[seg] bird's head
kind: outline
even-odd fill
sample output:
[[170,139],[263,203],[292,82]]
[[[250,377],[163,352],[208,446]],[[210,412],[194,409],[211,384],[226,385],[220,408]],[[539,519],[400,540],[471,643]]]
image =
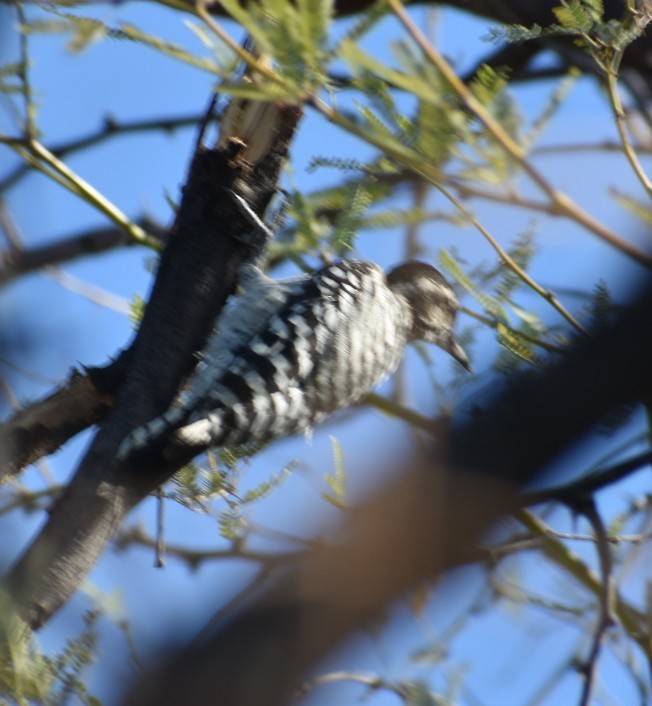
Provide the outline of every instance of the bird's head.
[[420,262],[408,262],[397,267],[387,274],[388,285],[394,293],[405,298],[409,304],[413,315],[411,340],[422,340],[433,343],[445,350],[465,368],[471,370],[470,362],[466,353],[456,339],[454,333],[454,325],[459,303],[454,291],[441,273],[429,264]]

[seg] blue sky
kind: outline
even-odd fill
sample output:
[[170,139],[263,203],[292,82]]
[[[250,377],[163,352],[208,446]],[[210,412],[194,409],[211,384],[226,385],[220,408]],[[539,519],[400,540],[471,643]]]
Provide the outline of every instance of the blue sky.
[[[477,571],[464,569],[438,589],[444,595],[419,622],[402,605],[395,607],[383,636],[360,636],[330,664],[378,672],[391,678],[416,673],[441,690],[452,680],[453,658],[459,659],[473,675],[468,681],[475,693],[464,693],[462,703],[494,704],[486,693],[500,694],[501,705],[521,704],[538,678],[542,682],[564,658],[565,648],[583,637],[569,623],[540,620],[533,636],[520,629],[520,621],[505,608],[477,618],[435,670],[407,664],[411,653],[431,640],[465,610],[481,590],[483,578]],[[32,76],[40,108],[38,123],[49,146],[96,130],[108,114],[120,121],[201,112],[207,104],[214,77],[134,44],[107,41],[91,46],[82,57],[67,52],[62,35],[32,39]],[[297,458],[300,466],[278,495],[254,508],[254,521],[292,534],[309,531],[318,516],[322,525],[339,517],[320,500],[324,473],[333,471],[330,434],[336,434],[345,449],[352,501],[361,497],[411,447],[411,431],[371,410],[319,430],[309,445],[303,438],[275,444],[247,470],[243,484],[252,486]],[[156,651],[166,635],[180,632],[190,637],[222,600],[237,594],[252,575],[252,567],[239,562],[209,562],[194,574],[171,558],[167,571],[155,571],[149,551],[131,550],[125,554],[108,553],[89,579],[105,593],[119,596],[122,609],[133,623],[134,637],[143,655]],[[0,312],[20,320],[39,337],[29,357],[14,362],[54,384],[77,364],[100,364],[128,342],[132,330],[128,317],[68,290],[45,273],[23,278],[3,291]],[[187,128],[171,135],[145,134],[114,138],[101,147],[71,156],[69,165],[132,217],[147,213],[166,223],[172,218],[166,195],[179,196],[196,134]],[[617,252],[568,222],[504,206],[474,203],[483,224],[506,245],[534,226],[541,249],[531,273],[546,286],[585,289],[605,280],[618,299],[640,271]],[[624,158],[613,154],[554,154],[538,156],[535,162],[551,181],[612,227],[630,236],[639,226],[608,196],[611,187],[641,195]],[[101,216],[78,199],[40,177],[32,175],[8,194],[7,203],[28,247],[104,224]],[[374,151],[309,112],[292,149],[293,170],[288,182],[308,191],[342,179],[337,170],[306,170],[313,156],[370,158]],[[616,139],[607,103],[592,80],[579,81],[540,142],[542,146]],[[149,252],[134,248],[65,264],[64,272],[128,300],[150,288]],[[182,14],[143,2],[85,7],[82,11],[112,23],[127,21],[196,52],[206,52]],[[486,41],[487,23],[447,10],[439,12],[435,36],[445,54],[463,70],[491,51]],[[125,640],[106,622],[99,666],[91,682],[101,695],[112,696],[134,672],[124,658]],[[421,239],[432,252],[455,245],[473,261],[496,257],[475,231],[437,224],[423,227]],[[169,541],[187,541],[200,547],[219,544],[216,521],[168,503]],[[388,230],[362,234],[357,253],[387,266],[400,261],[405,251],[401,232]],[[428,413],[436,404],[422,359],[412,351],[408,356],[409,404]],[[41,638],[47,647],[59,646],[89,600],[81,593],[54,619]],[[5,562],[21,548],[43,518],[2,518],[2,529],[13,543],[1,556]],[[518,87],[516,95],[526,122],[537,117],[554,89],[554,84]],[[66,479],[88,441],[87,433],[47,461],[56,479]],[[384,20],[368,41],[369,49],[385,57],[400,34],[395,23]],[[46,394],[52,386],[20,374],[10,379],[16,395],[24,401]],[[361,691],[357,687],[333,686],[318,691],[309,701],[311,706],[350,699]],[[483,334],[474,350],[474,366],[481,373],[497,353],[490,336]],[[609,513],[617,512],[628,496],[644,487],[641,476],[603,501]],[[544,586],[566,590],[560,577],[526,566],[530,579]],[[578,679],[565,678],[548,704],[576,698]],[[129,518],[152,530],[154,517],[152,503],[146,503]],[[438,381],[446,380],[451,366],[442,353],[433,353]],[[5,28],[0,62],[11,60],[17,50]],[[607,679],[618,679],[617,692],[627,704],[630,687],[614,667]],[[0,148],[0,176],[18,161],[8,150]],[[530,652],[538,668],[519,663],[519,675],[513,675],[514,663]],[[14,125],[0,109],[0,131],[12,133]],[[372,703],[392,705],[397,697],[379,695]],[[560,510],[555,514],[561,528],[573,525]],[[33,469],[28,476],[35,488],[44,483]],[[534,188],[522,182],[524,196],[536,195]],[[423,24],[426,11],[416,10],[413,15]],[[430,203],[447,208],[434,193]],[[631,237],[644,244],[643,231]],[[400,193],[396,205],[407,205]],[[601,452],[592,444],[590,454]]]

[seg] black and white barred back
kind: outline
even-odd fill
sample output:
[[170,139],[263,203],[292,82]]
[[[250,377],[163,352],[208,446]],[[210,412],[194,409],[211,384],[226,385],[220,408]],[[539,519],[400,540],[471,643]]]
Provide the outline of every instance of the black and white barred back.
[[203,353],[203,358],[178,405],[128,436],[119,449],[120,459],[166,436],[172,446],[191,447],[199,452],[209,447],[259,443],[311,429],[335,410],[353,405],[397,368],[408,342],[419,339],[440,345],[468,369],[468,358],[453,336],[454,319],[459,305],[451,287],[437,270],[424,263],[406,263],[387,275],[373,263],[349,260],[324,267],[312,276],[274,281],[252,266],[245,268],[240,282],[244,291],[233,298],[220,316],[216,328]]

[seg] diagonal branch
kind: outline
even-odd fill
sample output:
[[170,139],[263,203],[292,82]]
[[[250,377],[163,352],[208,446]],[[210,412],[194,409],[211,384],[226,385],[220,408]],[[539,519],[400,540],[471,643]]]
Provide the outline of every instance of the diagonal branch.
[[[97,254],[122,246],[135,244],[123,229],[112,227],[105,227],[91,230],[54,241],[42,246],[26,249],[13,249],[0,252],[0,287],[25,274],[28,274],[49,265],[59,264],[92,254]],[[145,217],[134,222],[154,239],[164,244],[167,236],[167,229]]]
[[9,423],[0,426],[0,482],[40,459],[55,452],[73,436],[101,420],[113,403],[113,395],[104,393],[96,387],[88,376],[74,369],[66,382],[52,394],[43,400],[17,412]]
[[22,617],[34,628],[40,627],[67,601],[104,551],[127,512],[180,467],[128,462],[121,464],[115,460],[117,448],[128,432],[160,414],[170,406],[191,366],[196,351],[203,347],[217,314],[236,285],[241,265],[258,254],[259,243],[253,242],[250,225],[241,215],[227,192],[244,193],[255,213],[263,214],[274,196],[290,142],[303,111],[297,106],[246,102],[247,118],[257,116],[265,121],[264,130],[249,122],[251,132],[240,135],[238,125],[231,125],[232,134],[221,136],[219,147],[197,149],[184,190],[178,217],[160,263],[149,303],[136,339],[123,358],[127,363],[124,381],[117,390],[114,403],[68,487],[57,501],[43,530],[7,576],[6,585]]
[[[102,126],[97,130],[81,137],[49,147],[49,151],[59,159],[77,152],[100,144],[114,137],[137,133],[158,131],[169,133],[181,128],[194,126],[200,123],[202,115],[187,115],[167,118],[157,118],[128,121],[121,121],[109,116],[105,117]],[[28,164],[21,164],[3,178],[0,182],[0,194],[6,192],[28,174],[31,168]]]
[[579,706],[589,706],[593,701],[597,686],[597,666],[601,651],[608,629],[615,624],[617,600],[616,586],[612,572],[612,564],[611,549],[609,545],[607,532],[594,500],[591,498],[579,508],[593,527],[595,535],[601,573],[601,588],[598,620],[596,625],[591,647],[584,669],[584,682]]

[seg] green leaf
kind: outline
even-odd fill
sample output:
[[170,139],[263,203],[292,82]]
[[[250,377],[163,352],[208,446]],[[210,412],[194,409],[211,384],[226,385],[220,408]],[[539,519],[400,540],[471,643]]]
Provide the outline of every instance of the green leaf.
[[571,67],[568,72],[557,85],[555,89],[540,114],[534,121],[527,135],[522,138],[522,144],[525,149],[530,150],[539,139],[552,120],[564,103],[571,91],[575,86],[582,74],[580,70],[575,67]]
[[61,22],[53,21],[31,22],[24,30],[28,32],[51,33],[72,33],[72,37],[67,46],[72,52],[79,53],[87,48],[93,43],[111,35],[112,30],[103,22],[94,18],[78,15],[64,11],[54,5],[41,6],[47,11],[62,19]]
[[[530,230],[521,234],[513,246],[508,249],[508,253],[511,257],[522,270],[527,271],[536,252],[534,240],[534,232]],[[502,303],[507,302],[516,290],[524,286],[523,280],[511,269],[507,268],[503,268],[501,278],[496,287],[495,294],[497,300]]]
[[518,24],[504,25],[490,27],[483,40],[497,44],[505,42],[512,44],[517,44],[537,39],[545,32],[539,24],[534,24],[530,27],[526,27]]
[[365,216],[360,221],[360,230],[384,229],[404,226],[417,225],[429,222],[444,221],[449,223],[453,220],[448,213],[439,211],[431,211],[419,208],[403,209],[402,208],[391,208]]
[[329,486],[331,493],[322,493],[323,499],[340,509],[349,509],[345,499],[347,480],[347,476],[344,464],[344,452],[339,442],[334,436],[330,437],[333,452],[334,470],[334,474],[326,474],[325,479]]
[[580,0],[562,0],[562,5],[552,10],[561,26],[566,29],[572,30],[582,34],[590,32],[595,22],[599,19],[591,10],[589,3],[585,4]]
[[6,64],[0,66],[0,80],[9,77],[15,77],[20,78],[24,72],[26,68],[26,64],[23,62],[15,62]]
[[545,330],[545,326],[538,315],[532,311],[528,311],[513,303],[509,305],[511,309],[526,326],[530,332],[540,334]]
[[611,293],[604,281],[601,281],[596,284],[593,296],[591,302],[591,312],[590,310],[591,321],[590,328],[592,332],[598,332],[604,329],[608,325],[610,317],[613,313],[614,309],[614,305]]
[[289,464],[283,468],[280,472],[271,475],[269,479],[261,483],[254,488],[246,492],[242,498],[242,505],[255,502],[269,496],[273,491],[277,489],[287,480],[294,468],[294,464]]
[[219,514],[219,521],[220,535],[224,538],[230,541],[239,541],[244,537],[248,529],[249,525],[245,517],[242,516],[239,506],[234,506]]
[[537,357],[534,351],[533,345],[525,339],[521,337],[515,332],[501,323],[497,324],[498,341],[502,346],[515,355],[532,365],[537,365]]
[[631,196],[622,193],[614,189],[612,193],[615,199],[627,210],[638,218],[645,224],[652,227],[652,208],[648,200],[637,199]]
[[248,31],[255,43],[257,52],[271,59],[279,73],[283,77],[287,96],[288,91],[299,97],[329,84],[329,79],[324,69],[329,50],[327,44],[330,34],[330,26],[333,13],[333,0],[300,1],[292,4],[284,0],[251,1],[244,6],[237,0],[225,0],[223,5],[232,17]]
[[352,249],[360,226],[362,215],[372,202],[372,197],[361,181],[352,184],[348,193],[348,197],[342,206],[330,239],[331,246],[337,255],[341,257],[347,256]]
[[129,304],[130,311],[129,316],[133,328],[137,330],[143,318],[147,303],[145,299],[137,292]]
[[445,250],[440,250],[439,255],[439,262],[442,268],[447,272],[477,300],[494,318],[507,324],[508,319],[502,306],[499,302],[480,290],[466,273],[451,253]]
[[141,31],[133,25],[126,23],[122,23],[119,30],[111,30],[107,36],[114,39],[132,41],[152,48],[172,58],[176,59],[193,66],[215,74],[222,75],[221,67],[212,59],[199,57],[187,51],[179,45],[175,44]]
[[401,682],[399,691],[402,695],[406,706],[442,706],[443,700],[431,693],[426,684],[421,681],[416,680]]
[[487,105],[503,92],[507,86],[507,77],[505,73],[497,70],[486,64],[482,64],[477,71],[470,84],[470,87],[476,97],[483,105]]
[[15,94],[22,93],[23,89],[20,86],[7,83],[1,80],[0,81],[0,93],[9,94]]
[[321,62],[329,38],[331,23],[334,16],[334,0],[297,0],[296,6],[300,20],[301,34],[305,47],[313,50],[312,59],[316,62]]
[[219,93],[252,100],[266,101],[273,102],[286,100],[288,96],[287,90],[281,85],[271,82],[260,83],[244,82],[239,82],[235,83],[227,80],[219,83]]
[[386,16],[387,10],[382,2],[375,2],[367,11],[362,14],[360,19],[351,27],[337,44],[332,47],[331,52],[331,57],[336,58],[341,57],[342,47],[345,42],[350,43],[356,46],[358,41],[377,24],[380,19]]
[[315,205],[300,192],[295,192],[293,195],[291,212],[295,219],[296,225],[294,235],[296,247],[305,254],[310,254],[310,251],[317,249],[319,245],[320,235],[326,232],[324,225],[318,218]]
[[227,473],[218,467],[207,467],[191,462],[178,471],[172,478],[172,491],[169,497],[183,506],[198,511],[207,512],[209,508],[208,501],[217,496],[221,496],[230,489],[229,477]]
[[339,58],[347,62],[354,75],[361,78],[372,76],[387,85],[399,88],[424,100],[437,103],[441,101],[441,95],[437,91],[438,86],[428,83],[425,78],[417,73],[408,73],[391,68],[386,64],[376,59],[366,52],[357,44],[350,40],[344,40],[340,46],[340,53]]

